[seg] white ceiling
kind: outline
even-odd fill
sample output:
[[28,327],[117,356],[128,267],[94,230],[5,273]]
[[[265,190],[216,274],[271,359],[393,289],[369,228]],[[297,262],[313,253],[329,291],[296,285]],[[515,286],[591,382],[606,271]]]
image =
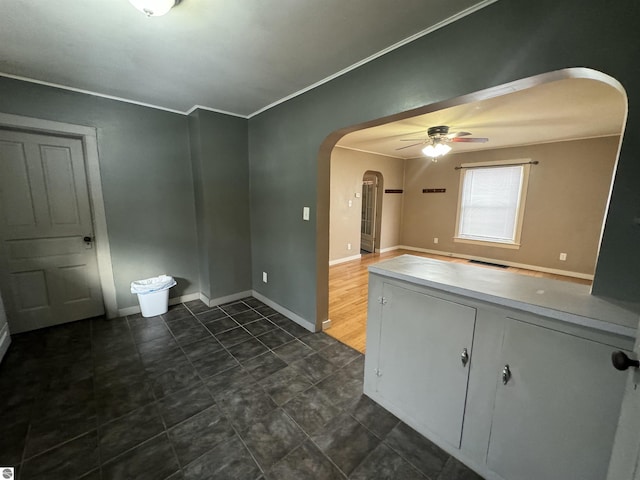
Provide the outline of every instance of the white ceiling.
[[426,131],[430,126],[447,125],[451,127],[451,132],[464,131],[472,133],[472,137],[486,137],[490,140],[485,143],[450,143],[453,153],[460,153],[469,151],[617,135],[621,134],[626,116],[626,99],[618,90],[602,82],[589,79],[565,79],[541,85],[490,99],[461,105],[383,125],[356,131],[345,136],[338,142],[339,146],[401,158],[420,158],[423,145],[396,150],[416,142],[406,142],[402,140],[427,138]]
[[128,0],[0,0],[0,74],[43,82],[187,113],[194,106],[248,116],[363,61],[390,47],[468,14],[497,0],[347,0],[184,0],[165,16],[148,18],[132,7]]

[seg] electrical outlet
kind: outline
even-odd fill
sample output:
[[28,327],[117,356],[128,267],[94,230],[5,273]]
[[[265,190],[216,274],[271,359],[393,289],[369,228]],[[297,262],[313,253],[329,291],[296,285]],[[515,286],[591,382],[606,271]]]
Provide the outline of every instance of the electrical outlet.
[[568,260],[567,259],[567,254],[565,253],[560,253],[559,258],[559,260],[564,261]]
[[263,272],[262,275],[262,279],[264,283],[267,283],[267,272]]
[[347,250],[351,250],[352,249],[352,245],[351,243],[347,243]]
[[434,237],[433,242],[434,244],[438,244],[439,240],[438,237]]
[[353,203],[352,200],[349,200],[348,203],[348,207],[352,207]]

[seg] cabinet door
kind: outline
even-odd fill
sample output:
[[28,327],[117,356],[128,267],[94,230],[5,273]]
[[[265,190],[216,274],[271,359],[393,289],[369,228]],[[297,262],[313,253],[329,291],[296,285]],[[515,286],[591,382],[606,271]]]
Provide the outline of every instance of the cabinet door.
[[605,478],[621,403],[625,375],[612,369],[610,357],[613,347],[508,318],[506,323],[501,357],[503,366],[508,364],[511,376],[505,386],[500,378],[497,390],[487,462],[490,469],[508,480],[555,480],[560,479],[601,480]]
[[378,371],[377,393],[414,422],[458,448],[460,445],[470,363],[463,364],[460,357],[465,347],[470,357],[475,323],[475,309],[385,283],[382,293],[386,302],[382,309]]

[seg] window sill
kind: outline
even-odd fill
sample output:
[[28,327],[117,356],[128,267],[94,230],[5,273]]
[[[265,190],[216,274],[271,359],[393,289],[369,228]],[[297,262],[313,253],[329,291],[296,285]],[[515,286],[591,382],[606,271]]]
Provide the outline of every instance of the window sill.
[[488,241],[479,240],[463,238],[458,237],[454,237],[454,242],[459,243],[463,243],[477,245],[502,248],[509,249],[519,249],[521,244],[517,243],[508,243]]

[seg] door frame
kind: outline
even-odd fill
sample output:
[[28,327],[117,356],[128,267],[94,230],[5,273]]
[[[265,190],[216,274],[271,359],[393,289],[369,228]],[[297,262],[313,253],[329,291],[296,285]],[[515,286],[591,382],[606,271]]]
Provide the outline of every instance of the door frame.
[[0,127],[19,129],[29,133],[63,135],[76,138],[82,141],[85,158],[86,175],[89,193],[90,207],[92,214],[99,279],[107,318],[118,318],[118,311],[114,279],[104,203],[100,170],[96,128],[92,127],[3,113],[0,112]]
[[[374,224],[373,233],[373,251],[370,253],[379,253],[381,250],[381,230],[382,216],[383,190],[384,177],[381,172],[372,170],[367,170],[362,174],[362,178],[361,182],[364,183],[366,176],[372,176],[376,178],[375,193],[375,214],[373,220]],[[362,231],[360,228],[360,244],[362,241]],[[362,200],[364,203],[364,198]]]

